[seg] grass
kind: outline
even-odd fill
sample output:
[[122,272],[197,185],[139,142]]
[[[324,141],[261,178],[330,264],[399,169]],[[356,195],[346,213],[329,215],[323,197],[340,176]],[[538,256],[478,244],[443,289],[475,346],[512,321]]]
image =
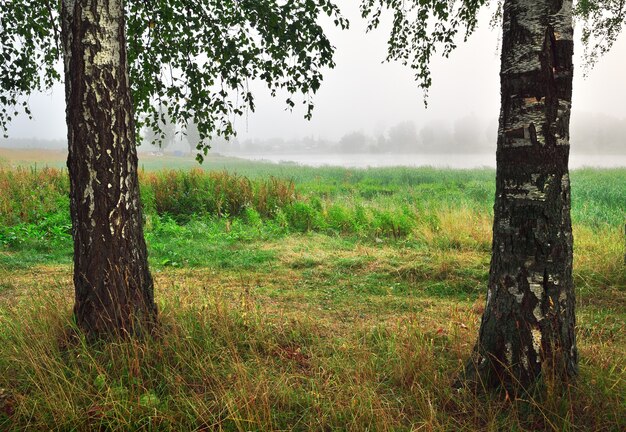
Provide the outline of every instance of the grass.
[[479,396],[453,391],[450,385],[469,353],[478,331],[489,264],[494,172],[489,170],[381,169],[372,170],[318,169],[223,160],[222,165],[208,172],[144,172],[141,179],[146,218],[146,232],[162,325],[159,337],[142,341],[109,341],[90,345],[72,331],[71,242],[63,173],[28,170],[0,170],[0,198],[13,216],[0,212],[0,380],[0,430],[450,430],[499,430],[620,431],[626,427],[626,275],[623,262],[626,170],[585,170],[572,172],[578,329],[581,377],[561,392],[545,385],[514,401],[499,393]]

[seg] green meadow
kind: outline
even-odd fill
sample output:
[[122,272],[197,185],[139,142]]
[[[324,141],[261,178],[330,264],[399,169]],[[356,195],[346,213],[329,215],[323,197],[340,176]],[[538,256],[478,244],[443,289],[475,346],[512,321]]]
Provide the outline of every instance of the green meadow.
[[72,246],[67,174],[60,164],[0,162],[0,408],[0,430],[312,430],[620,431],[626,428],[626,272],[625,261],[626,169],[582,169],[571,172],[580,377],[566,388],[555,387],[548,376],[543,384],[514,399],[503,393],[476,395],[454,391],[451,385],[473,347],[483,307],[490,259],[495,173],[492,169],[379,168],[375,169],[316,168],[211,157],[200,167],[171,158],[143,161],[140,177],[147,240],[161,322],[158,335],[148,340],[103,341],[90,345],[72,329]]

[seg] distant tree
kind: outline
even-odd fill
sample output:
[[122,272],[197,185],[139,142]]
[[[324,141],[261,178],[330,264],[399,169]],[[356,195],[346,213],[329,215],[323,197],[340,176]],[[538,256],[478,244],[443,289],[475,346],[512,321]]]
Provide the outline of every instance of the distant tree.
[[377,153],[385,152],[389,152],[392,150],[391,149],[388,138],[382,133],[380,133],[375,136],[373,144],[372,143],[371,151]]
[[303,150],[310,151],[314,151],[319,149],[319,140],[312,136],[307,136],[302,139],[300,143],[300,149]]
[[[5,0],[0,3],[0,126],[4,131],[19,108],[29,114],[27,98],[33,91],[48,89],[61,78],[55,67],[63,57],[69,149],[68,163],[74,255],[75,317],[79,326],[90,338],[110,334],[133,334],[153,328],[157,314],[143,233],[137,170],[136,135],[145,125],[160,131],[161,107],[166,107],[171,121],[185,127],[191,121],[197,124],[203,140],[199,145],[206,153],[206,139],[215,135],[233,135],[232,118],[254,108],[254,98],[247,85],[252,79],[264,82],[272,94],[283,88],[289,95],[303,93],[308,118],[313,107],[312,96],[320,86],[323,68],[335,66],[332,59],[334,50],[319,24],[320,15],[329,15],[339,27],[348,25],[330,0],[295,0],[284,2],[269,0],[182,0],[178,1],[110,0],[62,0],[58,2],[17,0]],[[285,103],[292,108],[295,104],[290,95]]]
[[418,137],[415,125],[412,121],[404,121],[393,126],[388,130],[389,145],[393,150],[401,152],[414,152],[418,143]]
[[370,147],[371,143],[371,139],[362,132],[356,131],[347,134],[342,137],[339,142],[339,148],[341,152],[348,153],[359,153],[364,152]]
[[610,116],[599,114],[584,113],[578,115],[577,120],[572,127],[573,144],[576,148],[578,152],[593,153],[617,154],[626,152],[626,119],[620,119]]
[[212,144],[217,151],[226,151],[234,153],[244,151],[245,147],[239,140],[237,137],[233,138],[228,141],[222,137],[217,137],[211,140]]
[[[504,0],[502,10],[503,34],[501,60],[501,107],[497,147],[497,164],[492,255],[486,304],[478,339],[461,381],[475,387],[482,385],[489,387],[503,385],[512,391],[527,387],[543,375],[565,380],[577,374],[578,356],[575,337],[574,292],[572,274],[572,236],[570,216],[570,187],[568,170],[570,109],[572,92],[573,12],[571,0]],[[462,30],[466,37],[475,29],[478,9],[485,4],[486,0],[428,1],[363,0],[362,15],[370,18],[370,28],[377,27],[383,9],[390,8],[395,16],[389,42],[388,59],[401,61],[416,70],[416,77],[421,87],[427,90],[431,83],[429,65],[431,56],[441,46],[446,57],[455,46],[455,36]],[[601,53],[610,47],[624,24],[625,1],[619,0],[600,1],[579,0],[578,11],[591,31],[583,30],[583,39],[589,45],[589,35],[598,34],[609,42],[590,46]]]
[[452,135],[453,145],[457,152],[470,152],[475,151],[481,148],[484,141],[483,134],[483,126],[478,118],[474,114],[456,119],[454,123]]
[[[240,147],[240,144],[237,137],[212,136],[207,144],[215,152],[239,151]],[[205,142],[203,137],[201,136],[197,125],[193,122],[189,122],[185,129],[185,137],[191,154],[193,155],[202,150]]]
[[199,150],[198,147],[202,142],[197,125],[192,121],[187,123],[185,130],[186,139],[190,150],[190,154],[195,154]]
[[450,130],[449,125],[439,120],[434,120],[423,125],[419,132],[419,137],[422,149],[429,152],[442,153],[452,150],[455,151],[453,144],[453,138]]
[[288,145],[284,138],[279,137],[269,138],[269,139],[265,140],[264,144],[264,148],[261,150],[268,151],[283,151],[287,149]]
[[492,143],[493,146],[496,142],[498,130],[498,119],[496,118],[492,118],[488,123],[485,128],[483,132],[484,132],[484,138],[487,142]]
[[149,126],[145,126],[143,137],[146,142],[160,151],[164,151],[173,144],[176,137],[176,125],[171,120],[167,113],[162,113],[161,117],[158,123],[158,128],[156,130]]

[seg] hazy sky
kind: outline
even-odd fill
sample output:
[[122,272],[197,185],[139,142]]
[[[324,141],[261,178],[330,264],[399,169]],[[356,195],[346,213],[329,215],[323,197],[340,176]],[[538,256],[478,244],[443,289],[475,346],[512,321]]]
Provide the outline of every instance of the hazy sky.
[[[328,33],[336,49],[336,69],[326,71],[324,81],[315,101],[316,106],[312,122],[303,120],[304,111],[298,108],[291,113],[284,110],[284,98],[272,99],[259,85],[257,93],[257,112],[237,119],[236,125],[240,138],[296,138],[307,136],[335,139],[354,130],[377,134],[402,121],[410,120],[419,125],[432,120],[442,120],[452,125],[456,119],[471,115],[486,121],[497,119],[499,108],[499,57],[498,50],[500,29],[489,29],[490,14],[485,10],[477,31],[466,44],[461,43],[449,59],[436,58],[432,66],[434,82],[430,93],[428,110],[423,107],[422,95],[414,81],[410,69],[397,64],[381,63],[385,56],[389,25],[369,34],[365,34],[365,24],[358,14],[358,0],[339,0],[342,9],[351,22],[351,30],[343,31],[330,27]],[[582,67],[577,68],[574,81],[573,120],[589,112],[605,114],[626,119],[626,81],[623,77],[626,69],[626,38],[622,36],[608,55],[604,57],[585,80],[582,75]],[[49,95],[33,95],[30,100],[35,118],[32,122],[21,114],[9,130],[10,137],[19,138],[33,137],[55,139],[66,139],[63,90],[58,84]],[[581,65],[582,46],[576,45],[577,65]]]

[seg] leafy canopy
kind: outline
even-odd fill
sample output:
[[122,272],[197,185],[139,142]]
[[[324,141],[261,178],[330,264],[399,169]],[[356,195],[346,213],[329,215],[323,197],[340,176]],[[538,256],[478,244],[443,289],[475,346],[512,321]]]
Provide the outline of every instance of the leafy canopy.
[[[156,140],[164,138],[163,129],[167,118],[185,128],[192,123],[197,124],[200,139],[198,150],[208,151],[206,139],[216,135],[233,136],[233,118],[255,109],[254,96],[248,87],[251,81],[263,81],[273,96],[283,90],[289,95],[285,101],[289,108],[294,108],[293,94],[303,93],[307,119],[312,116],[313,96],[321,85],[323,68],[334,68],[334,49],[319,23],[322,16],[329,16],[336,26],[347,29],[348,23],[333,0],[126,0],[126,20],[129,66],[138,130],[145,126],[156,131]],[[32,92],[48,90],[60,77],[57,68],[62,55],[60,44],[59,2],[51,0],[5,0],[0,3],[0,126],[5,132],[9,122],[21,109],[30,115],[27,99]],[[388,43],[387,61],[398,61],[415,69],[415,77],[425,96],[432,83],[430,60],[439,50],[446,57],[453,51],[460,32],[466,40],[476,28],[479,10],[490,0],[361,0],[361,14],[368,22],[368,30],[379,28],[382,13],[387,9],[393,16]],[[582,23],[582,38],[587,51],[588,64],[593,65],[599,56],[610,50],[625,24],[626,4],[625,0],[578,0],[574,11]],[[499,10],[503,0],[492,0]]]
[[578,0],[574,12],[581,23],[581,37],[585,51],[585,66],[589,68],[593,67],[602,55],[606,54],[612,47],[626,24],[626,0]]
[[489,0],[363,0],[361,6],[362,17],[369,20],[368,25],[368,32],[380,26],[380,17],[384,10],[389,10],[393,15],[392,29],[388,41],[388,50],[387,61],[398,61],[415,70],[415,79],[425,95],[424,102],[426,103],[427,92],[433,82],[430,71],[430,61],[438,49],[442,50],[441,54],[446,58],[456,47],[456,42],[459,31],[463,32],[465,41],[476,29],[478,12]]
[[[388,42],[388,50],[387,61],[398,61],[414,69],[416,80],[426,95],[432,81],[429,65],[433,56],[440,48],[442,56],[447,57],[455,48],[459,33],[463,34],[466,41],[476,28],[479,10],[484,6],[492,5],[496,11],[492,18],[492,25],[498,24],[502,17],[503,0],[362,0],[361,7],[362,16],[369,20],[368,31],[379,27],[381,14],[384,10],[388,10],[393,14],[392,28]],[[626,0],[575,0],[574,15],[582,26],[581,39],[585,48],[585,66],[589,68],[596,64],[600,57],[611,49],[626,24]]]
[[19,114],[19,109],[23,110],[30,116],[27,97],[34,91],[41,91],[51,88],[54,82],[61,79],[56,67],[61,54],[60,47],[60,36],[58,32],[58,12],[48,1],[28,0],[5,0],[0,2],[0,128],[5,134],[11,119]]
[[[167,116],[174,122],[185,126],[191,122],[195,123],[203,140],[197,147],[206,154],[208,146],[204,140],[215,135],[232,136],[234,117],[254,108],[254,96],[248,87],[252,79],[264,82],[272,95],[284,90],[289,96],[286,101],[287,107],[294,108],[293,94],[303,93],[307,119],[311,117],[313,106],[312,97],[321,86],[323,68],[334,68],[334,48],[324,33],[319,21],[323,15],[329,16],[338,27],[347,28],[348,22],[341,14],[337,6],[329,0],[128,0],[125,4],[129,69],[138,130],[145,126],[161,132]],[[0,4],[0,126],[5,131],[20,107],[30,116],[27,96],[36,91],[46,91],[61,78],[57,69],[62,56],[60,40],[60,2],[49,0],[3,0]]]

